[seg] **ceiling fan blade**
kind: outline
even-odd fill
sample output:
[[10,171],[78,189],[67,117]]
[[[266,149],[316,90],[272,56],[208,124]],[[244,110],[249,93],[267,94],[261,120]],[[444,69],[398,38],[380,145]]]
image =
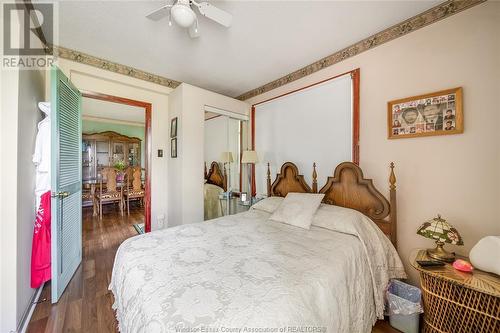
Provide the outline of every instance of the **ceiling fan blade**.
[[192,25],[188,28],[188,33],[191,38],[196,38],[200,37],[200,30],[198,25],[197,23]]
[[198,9],[202,15],[226,27],[230,27],[232,22],[232,15],[206,2],[202,2],[197,5]]
[[146,17],[152,20],[157,21],[161,19],[167,15],[168,14],[168,10],[173,6],[171,5],[166,5],[162,7],[158,9],[157,9],[150,13],[146,15]]

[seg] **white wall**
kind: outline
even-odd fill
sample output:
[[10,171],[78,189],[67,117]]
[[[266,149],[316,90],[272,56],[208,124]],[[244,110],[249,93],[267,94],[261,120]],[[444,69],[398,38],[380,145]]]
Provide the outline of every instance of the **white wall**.
[[[465,255],[481,237],[488,235],[500,235],[500,130],[500,108],[497,99],[500,93],[500,2],[487,2],[477,6],[339,63],[294,82],[248,100],[252,104],[359,67],[361,72],[360,81],[360,164],[367,177],[373,178],[377,188],[388,195],[388,163],[395,160],[396,165],[398,208],[398,236],[399,252],[414,283],[418,274],[408,265],[408,257],[413,249],[431,247],[433,242],[415,234],[417,227],[423,222],[439,213],[458,229],[464,238],[465,246],[461,247],[445,245],[447,249]],[[464,90],[464,106],[465,132],[459,135],[440,136],[393,140],[387,140],[387,101],[462,86]],[[327,140],[329,134],[320,134]]]
[[166,121],[170,124],[171,119],[177,117],[177,140],[179,141],[177,144],[177,158],[171,158],[170,149],[170,143],[167,149],[166,157],[168,158],[168,191],[170,195],[168,197],[168,206],[169,208],[167,218],[168,226],[178,225],[182,224],[183,216],[182,204],[183,174],[183,162],[183,147],[180,141],[182,136],[183,124],[183,119],[182,115],[184,99],[183,98],[184,85],[182,84],[169,94],[169,119]]
[[35,290],[30,288],[30,274],[31,246],[35,216],[35,199],[34,195],[35,171],[32,160],[38,121],[42,119],[36,104],[44,98],[44,91],[45,71],[33,70],[1,70],[0,89],[1,110],[0,115],[0,166],[0,239],[0,332],[10,332],[19,329],[31,303]]
[[170,158],[168,178],[169,186],[169,207],[176,207],[169,210],[168,215],[169,226],[195,222],[203,221],[203,190],[204,150],[204,109],[206,105],[240,114],[249,115],[249,105],[241,101],[183,83],[170,95],[169,101],[170,119],[176,116],[179,117],[178,128],[178,159]]
[[17,250],[17,156],[18,148],[16,143],[18,132],[17,124],[18,118],[19,71],[11,70],[2,72],[1,81],[1,100],[0,127],[0,156],[10,156],[10,158],[0,158],[0,221],[2,230],[0,237],[0,332],[8,332],[17,328],[17,297],[16,293],[17,287],[17,258],[16,254]]
[[[162,216],[166,217],[167,213],[167,171],[167,162],[169,154],[169,129],[168,106],[168,95],[172,89],[145,81],[114,73],[60,58],[57,64],[60,68],[70,79],[78,89],[111,95],[151,103],[152,107],[152,160],[150,172],[151,176],[151,224],[152,230],[163,228],[157,219]],[[163,149],[165,156],[161,158],[157,156],[157,149]],[[48,81],[47,90],[50,86]]]
[[[29,307],[35,292],[30,286],[30,278],[31,248],[35,215],[35,198],[34,194],[35,180],[35,170],[32,160],[38,121],[42,119],[36,104],[44,99],[44,71],[30,70],[22,71],[11,71],[2,73],[2,104],[1,129],[1,147],[0,152],[2,157],[0,170],[1,180],[0,184],[1,202],[0,216],[1,222],[0,265],[1,269],[0,284],[0,332],[7,332],[15,330],[20,324]],[[6,85],[4,80],[8,80]]]

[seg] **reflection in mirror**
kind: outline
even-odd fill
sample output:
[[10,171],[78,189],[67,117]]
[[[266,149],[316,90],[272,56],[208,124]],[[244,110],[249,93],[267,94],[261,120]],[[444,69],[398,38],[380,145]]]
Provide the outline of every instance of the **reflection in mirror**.
[[242,120],[230,117],[226,115],[205,111],[204,156],[205,166],[204,177],[205,175],[204,194],[204,219],[207,220],[215,218],[231,213],[231,208],[240,188],[240,169]]

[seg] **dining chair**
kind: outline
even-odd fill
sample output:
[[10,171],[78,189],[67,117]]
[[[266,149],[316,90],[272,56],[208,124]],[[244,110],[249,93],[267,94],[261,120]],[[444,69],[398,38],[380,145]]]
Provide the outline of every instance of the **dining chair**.
[[102,170],[102,175],[100,179],[99,191],[96,195],[97,200],[99,203],[98,207],[99,211],[99,216],[102,220],[102,208],[103,204],[108,203],[118,202],[120,210],[121,215],[123,215],[123,185],[118,188],[116,179],[117,177],[117,173],[119,170],[109,167],[107,167]]
[[145,191],[142,185],[141,172],[141,168],[137,166],[138,167],[131,167],[131,172],[125,174],[126,179],[125,181],[126,187],[124,191],[124,199],[126,200],[127,214],[128,216],[130,213],[130,200],[139,200],[142,206],[144,203]]

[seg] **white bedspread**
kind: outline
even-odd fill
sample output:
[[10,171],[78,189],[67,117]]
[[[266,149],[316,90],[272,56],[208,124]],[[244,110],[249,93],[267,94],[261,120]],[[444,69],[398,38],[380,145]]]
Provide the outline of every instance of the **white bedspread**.
[[[387,253],[367,253],[366,242],[380,242],[376,236],[356,234],[364,228],[353,228],[355,236],[314,226],[309,230],[267,220],[270,214],[255,209],[245,213],[225,217],[207,222],[185,225],[134,237],[125,241],[117,251],[110,287],[115,297],[115,306],[120,332],[227,332],[234,329],[238,332],[278,332],[285,327],[285,333],[302,328],[304,332],[371,332],[372,326],[381,310],[379,297],[385,286],[388,277],[394,277],[394,272],[379,277],[381,267],[374,269],[374,265],[396,265],[396,275],[404,275],[400,261],[393,248]],[[344,228],[341,223],[332,229]]]

